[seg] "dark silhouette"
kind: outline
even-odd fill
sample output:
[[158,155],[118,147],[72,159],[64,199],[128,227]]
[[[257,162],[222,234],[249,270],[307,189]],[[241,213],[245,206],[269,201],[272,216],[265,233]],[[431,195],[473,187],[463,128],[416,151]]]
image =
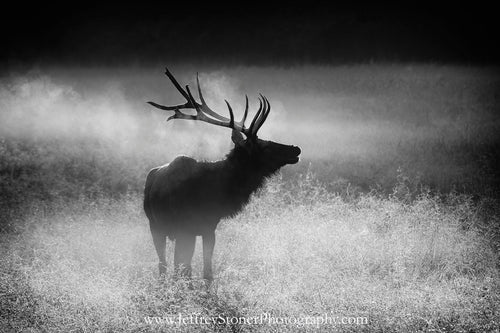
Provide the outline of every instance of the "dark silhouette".
[[[301,151],[299,147],[286,145],[259,139],[256,134],[265,121],[270,111],[270,105],[266,97],[260,95],[260,106],[249,127],[244,126],[248,111],[248,98],[246,98],[246,105],[243,118],[240,122],[236,122],[231,107],[226,100],[230,115],[229,119],[211,110],[204,101],[197,76],[198,91],[201,104],[196,102],[187,85],[185,91],[167,69],[166,74],[177,89],[187,101],[184,105],[164,106],[151,102],[147,102],[159,109],[176,112],[167,120],[176,119],[198,120],[232,129],[232,140],[235,146],[223,160],[212,162],[199,162],[189,157],[179,156],[169,164],[152,169],[147,177],[144,196],[144,208],[150,223],[150,227],[159,262],[160,276],[166,272],[166,262],[165,255],[166,237],[175,241],[174,266],[176,272],[191,277],[191,263],[197,234],[203,237],[204,279],[213,280],[212,269],[212,258],[215,241],[215,230],[221,218],[232,216],[238,213],[248,201],[251,194],[263,184],[264,180],[285,165],[297,163]],[[196,109],[196,115],[188,115],[179,111],[183,109]]]

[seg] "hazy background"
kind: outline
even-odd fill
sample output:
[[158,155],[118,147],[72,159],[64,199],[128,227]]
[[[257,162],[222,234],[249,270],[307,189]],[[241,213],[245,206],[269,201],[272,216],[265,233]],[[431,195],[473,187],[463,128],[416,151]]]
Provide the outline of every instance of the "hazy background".
[[[253,316],[265,312],[290,316],[344,315],[369,317],[369,327],[347,326],[350,331],[492,331],[498,327],[500,296],[499,130],[500,78],[494,9],[483,7],[327,8],[320,5],[262,5],[217,7],[210,3],[200,7],[72,4],[70,8],[46,3],[33,6],[18,4],[1,19],[0,88],[0,327],[16,331],[136,331],[169,330],[164,324],[149,324],[143,317],[198,313],[208,316]],[[201,268],[200,243],[194,256],[195,289],[172,277],[172,266],[165,281],[157,281],[157,262],[142,205],[142,192],[147,171],[182,154],[205,160],[221,159],[231,149],[230,130],[192,121],[165,122],[167,114],[146,104],[150,100],[164,105],[184,102],[163,73],[166,64],[182,84],[194,85],[197,71],[209,105],[225,114],[224,98],[229,101],[240,118],[245,94],[249,95],[251,112],[256,110],[258,92],[268,97],[273,111],[259,133],[261,137],[302,147],[301,162],[286,167],[257,193],[243,213],[218,225],[214,262],[215,284],[207,293],[198,278]],[[253,327],[213,325],[207,329],[223,331],[251,331]],[[205,328],[185,326],[178,329],[186,332]],[[169,241],[167,251],[172,263],[173,245]],[[260,331],[272,331],[274,327],[263,326]]]
[[[495,166],[498,161],[498,91],[499,75],[495,67],[470,67],[410,64],[376,64],[332,66],[306,65],[292,68],[233,66],[208,67],[179,64],[171,68],[180,82],[193,85],[197,71],[209,103],[215,109],[226,115],[225,99],[229,100],[240,118],[243,110],[245,93],[249,96],[251,113],[256,111],[258,93],[264,93],[271,101],[272,113],[259,134],[263,138],[301,146],[303,151],[301,164],[283,169],[288,179],[309,169],[332,191],[340,191],[349,184],[356,191],[380,190],[390,194],[400,172],[406,174],[417,183],[438,192],[456,191],[476,195],[498,196],[499,173]],[[230,130],[206,124],[187,121],[165,122],[168,114],[145,104],[150,100],[164,104],[182,103],[183,99],[165,76],[161,67],[93,68],[55,68],[30,70],[23,74],[12,74],[1,81],[0,90],[2,111],[0,128],[2,132],[4,156],[26,150],[31,166],[5,166],[3,171],[9,181],[15,182],[20,175],[35,176],[32,180],[48,182],[54,174],[53,182],[60,182],[68,171],[66,182],[73,183],[76,175],[70,170],[82,166],[88,170],[80,184],[88,190],[104,186],[113,193],[122,194],[129,190],[141,191],[147,171],[154,166],[168,162],[181,153],[210,161],[221,158],[231,149]],[[49,184],[49,193],[57,190],[56,184]],[[43,191],[44,185],[34,191]]]

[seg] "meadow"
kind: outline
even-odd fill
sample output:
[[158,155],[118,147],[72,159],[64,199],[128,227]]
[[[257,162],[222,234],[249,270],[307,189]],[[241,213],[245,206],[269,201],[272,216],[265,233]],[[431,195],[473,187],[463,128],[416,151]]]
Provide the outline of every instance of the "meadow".
[[[302,160],[270,179],[238,217],[222,221],[218,228],[214,260],[215,283],[207,290],[201,280],[201,244],[196,244],[193,287],[186,281],[173,279],[171,265],[166,280],[158,281],[157,263],[141,201],[144,179],[149,169],[184,153],[202,159],[221,159],[231,148],[228,130],[185,121],[165,123],[166,115],[145,105],[148,100],[166,104],[182,102],[159,68],[48,68],[4,75],[0,80],[0,325],[3,331],[115,332],[184,331],[390,331],[479,332],[500,330],[500,233],[499,186],[500,72],[495,68],[408,64],[376,64],[330,67],[310,66],[286,68],[262,67],[203,67],[181,64],[171,68],[179,80],[193,85],[197,69],[210,105],[222,109],[224,97],[241,113],[245,92],[254,108],[259,91],[269,97],[273,111],[259,134],[263,138],[301,146]],[[367,318],[367,323],[250,324],[218,322],[175,326],[162,317],[197,314],[209,317],[253,317],[266,313],[285,318],[319,318],[325,314],[340,318]],[[172,243],[167,243],[168,263],[173,262]]]

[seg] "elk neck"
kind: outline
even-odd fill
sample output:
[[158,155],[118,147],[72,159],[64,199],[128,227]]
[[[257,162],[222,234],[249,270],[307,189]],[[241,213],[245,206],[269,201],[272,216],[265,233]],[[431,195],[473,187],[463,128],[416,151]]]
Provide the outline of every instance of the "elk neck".
[[226,158],[220,161],[223,167],[222,167],[228,191],[233,198],[234,199],[244,201],[240,204],[245,204],[248,200],[251,194],[260,188],[263,184],[266,178],[270,176],[278,170],[270,170],[257,159],[250,156],[245,152],[241,151],[237,148],[233,148],[226,156]]

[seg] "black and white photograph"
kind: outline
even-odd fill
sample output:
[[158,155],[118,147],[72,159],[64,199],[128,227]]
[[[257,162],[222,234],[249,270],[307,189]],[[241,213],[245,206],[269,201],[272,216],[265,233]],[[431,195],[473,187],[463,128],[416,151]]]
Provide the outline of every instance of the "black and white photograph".
[[441,5],[343,6],[325,2],[244,3],[180,2],[158,3],[15,3],[3,5],[0,26],[0,332],[500,332],[500,60],[498,10],[480,3]]

